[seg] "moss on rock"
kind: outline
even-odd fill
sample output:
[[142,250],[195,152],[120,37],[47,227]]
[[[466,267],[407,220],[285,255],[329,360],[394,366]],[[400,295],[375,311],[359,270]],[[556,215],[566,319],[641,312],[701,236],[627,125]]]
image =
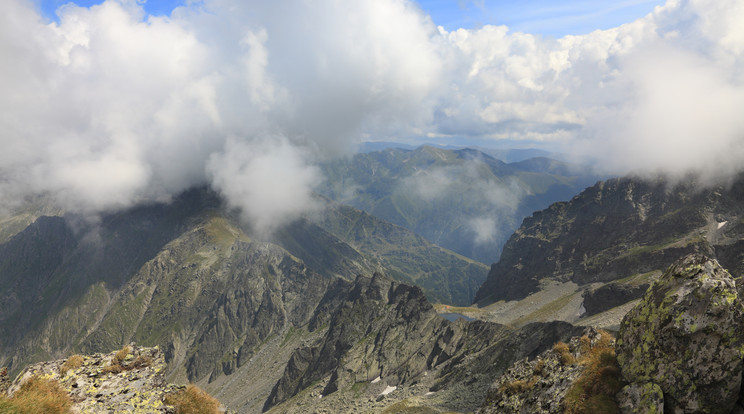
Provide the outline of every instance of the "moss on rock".
[[738,296],[734,279],[716,261],[699,254],[692,254],[681,259],[671,266],[649,290],[642,301],[624,317],[620,330],[617,351],[624,378],[631,383],[639,384],[656,383],[663,392],[665,412],[678,412],[730,413],[738,398],[741,386],[744,337],[744,308]]

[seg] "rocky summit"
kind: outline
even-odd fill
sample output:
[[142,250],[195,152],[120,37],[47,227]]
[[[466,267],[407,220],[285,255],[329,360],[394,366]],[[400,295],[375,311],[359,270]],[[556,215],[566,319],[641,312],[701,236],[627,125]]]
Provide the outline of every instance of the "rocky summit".
[[709,413],[730,413],[740,398],[744,349],[744,308],[738,295],[734,278],[715,261],[699,254],[692,254],[676,262],[646,294],[642,302],[627,314],[621,326],[617,347],[618,359],[622,367],[623,376],[634,388],[643,390],[640,395],[657,394],[656,387],[648,384],[657,384],[663,395],[664,411],[678,413],[704,412]]

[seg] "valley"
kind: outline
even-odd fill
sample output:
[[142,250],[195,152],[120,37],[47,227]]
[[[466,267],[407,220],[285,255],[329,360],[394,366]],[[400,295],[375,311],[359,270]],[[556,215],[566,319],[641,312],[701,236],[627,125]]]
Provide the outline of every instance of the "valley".
[[5,241],[0,245],[0,310],[0,362],[13,376],[30,363],[116,349],[130,343],[162,349],[166,365],[163,375],[169,382],[198,384],[234,412],[305,412],[309,409],[332,412],[378,412],[425,408],[434,412],[471,412],[480,408],[491,385],[516,362],[549,351],[554,344],[581,335],[586,326],[618,332],[627,313],[637,305],[647,290],[677,258],[689,253],[705,253],[739,275],[743,180],[717,187],[630,176],[595,183],[567,201],[559,201],[527,217],[505,244],[500,260],[489,268],[473,260],[433,244],[408,229],[318,195],[321,210],[281,227],[269,238],[258,238],[223,202],[219,194],[203,187],[190,190],[168,203],[158,203],[105,215],[94,222],[45,204],[31,205],[2,220]]

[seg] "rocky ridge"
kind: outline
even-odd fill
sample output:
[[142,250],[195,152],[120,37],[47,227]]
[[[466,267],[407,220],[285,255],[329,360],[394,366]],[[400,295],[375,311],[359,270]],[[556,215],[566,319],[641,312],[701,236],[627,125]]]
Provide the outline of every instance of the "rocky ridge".
[[[565,323],[532,324],[517,330],[501,325],[483,322],[447,321],[436,314],[419,288],[400,284],[378,274],[371,278],[360,276],[341,296],[341,301],[331,313],[328,331],[314,343],[301,347],[295,351],[266,403],[266,409],[275,407],[273,412],[302,412],[308,405],[329,407],[334,412],[352,412],[357,405],[357,409],[373,409],[368,405],[364,408],[358,407],[359,397],[380,409],[395,403],[401,403],[441,410],[473,411],[483,399],[489,384],[515,360],[528,356],[533,357],[554,343],[580,333],[581,329]],[[379,383],[395,391],[390,394],[381,394],[385,389],[377,389]],[[374,397],[385,395],[382,404]],[[304,390],[312,390],[309,396]],[[310,327],[319,323],[312,321]]]
[[[740,295],[742,288],[715,260],[699,254],[692,254],[677,260],[648,290],[641,301],[625,316],[616,340],[590,363],[581,356],[593,351],[604,335],[590,328],[582,337],[572,338],[568,344],[557,344],[534,359],[524,359],[516,363],[491,385],[486,401],[478,413],[551,413],[574,412],[669,413],[741,413],[744,409],[744,395],[742,391],[742,367],[744,360],[744,305]],[[594,376],[581,376],[590,369],[596,369]],[[598,393],[612,394],[597,398]]]
[[[476,274],[482,267],[417,237],[411,258],[425,257],[442,264],[437,270],[417,259],[398,267],[394,259],[384,261],[362,248],[351,245],[306,219],[286,228],[270,242],[249,237],[250,230],[221,205],[220,197],[206,189],[193,189],[166,204],[153,204],[104,215],[95,223],[72,216],[42,216],[50,211],[40,208],[20,212],[18,216],[0,220],[7,237],[0,244],[0,364],[15,374],[28,363],[59,358],[70,353],[92,353],[120,347],[131,341],[150,346],[160,345],[166,356],[169,380],[207,382],[235,372],[255,355],[272,338],[305,328],[326,291],[335,281],[390,268],[391,275],[401,277],[407,269],[421,281],[436,278],[431,288],[441,288],[442,296],[467,302],[474,292],[474,281],[467,281],[462,289],[445,279],[468,267],[467,274]],[[336,219],[332,229],[339,233],[352,222]],[[397,239],[414,239],[406,229],[393,229]],[[327,220],[341,215],[341,208],[329,211]],[[378,231],[374,238],[384,244],[387,234]],[[365,217],[365,226],[378,226],[374,218]],[[361,212],[343,209],[345,219]],[[396,254],[404,258],[406,246],[400,246]],[[451,285],[462,293],[449,295]],[[21,311],[32,307],[36,312]]]
[[744,177],[740,176],[728,185],[713,187],[700,184],[693,178],[680,182],[673,182],[664,178],[651,179],[629,176],[600,182],[588,188],[568,202],[559,202],[526,218],[504,247],[501,259],[492,266],[487,280],[477,293],[475,301],[482,304],[503,299],[519,299],[538,290],[540,280],[549,278],[560,281],[571,281],[583,286],[591,283],[617,281],[636,275],[647,275],[664,270],[678,258],[688,253],[699,252],[716,258],[737,274],[742,272],[741,250],[744,242]]
[[7,393],[11,398],[30,378],[39,377],[57,381],[64,391],[68,393],[72,402],[71,411],[77,413],[135,412],[150,413],[176,413],[175,408],[164,402],[166,396],[180,391],[186,387],[166,383],[165,379],[166,363],[162,352],[157,348],[138,347],[133,345],[115,352],[82,356],[76,355],[65,359],[34,364],[24,369],[8,387]]

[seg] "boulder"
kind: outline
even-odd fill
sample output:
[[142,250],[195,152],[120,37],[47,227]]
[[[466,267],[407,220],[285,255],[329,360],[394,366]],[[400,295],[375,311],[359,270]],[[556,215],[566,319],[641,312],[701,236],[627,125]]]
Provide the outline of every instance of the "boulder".
[[625,386],[616,397],[618,404],[619,412],[623,414],[661,414],[664,410],[664,404],[663,393],[661,389],[657,384],[651,383],[640,384],[635,383]]
[[[744,308],[739,298],[734,280],[716,261],[699,254],[691,254],[675,262],[649,290],[640,303],[625,316],[620,328],[616,349],[624,380],[644,390],[648,383],[657,384],[663,394],[664,413],[729,413],[735,408],[741,388],[742,360],[744,353]],[[644,391],[641,396],[659,393]]]

